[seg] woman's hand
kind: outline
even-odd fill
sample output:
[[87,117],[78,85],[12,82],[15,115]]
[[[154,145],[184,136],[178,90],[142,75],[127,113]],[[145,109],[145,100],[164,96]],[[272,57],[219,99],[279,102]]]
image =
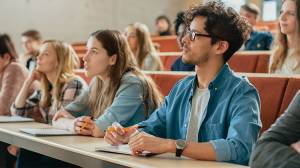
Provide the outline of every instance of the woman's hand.
[[120,125],[120,124],[115,122],[115,123],[112,124],[112,126],[108,127],[105,133],[104,140],[108,143],[112,145],[116,145],[128,143],[129,142],[129,138],[133,133],[137,131],[137,125],[136,125],[129,127],[125,128]]
[[29,85],[30,85],[35,81],[40,81],[42,77],[42,73],[39,71],[35,69],[33,70],[32,71],[28,77],[25,82]]
[[62,107],[59,111],[56,112],[53,118],[53,121],[56,121],[60,118],[75,118],[73,116]]
[[95,137],[104,137],[104,132],[99,129],[96,125],[92,117],[88,116],[83,116],[75,119],[74,127],[75,132],[82,135],[87,135]]

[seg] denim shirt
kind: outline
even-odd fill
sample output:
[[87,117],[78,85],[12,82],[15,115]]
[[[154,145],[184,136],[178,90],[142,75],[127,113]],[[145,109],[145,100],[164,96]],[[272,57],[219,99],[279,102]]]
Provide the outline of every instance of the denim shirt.
[[[260,102],[258,93],[254,86],[250,84],[247,78],[237,76],[232,72],[227,64],[225,64],[216,77],[209,85],[210,97],[205,113],[204,111],[203,121],[199,131],[198,140],[200,142],[211,142],[215,150],[217,161],[225,161],[247,165],[252,149],[252,147],[256,142],[262,125],[260,119]],[[183,79],[176,84],[171,91],[168,96],[166,96],[163,105],[152,114],[147,120],[138,124],[147,126],[143,130],[143,131],[162,138],[177,139],[186,139],[186,135],[187,131],[193,93],[195,89],[197,80],[197,76],[191,76]]]

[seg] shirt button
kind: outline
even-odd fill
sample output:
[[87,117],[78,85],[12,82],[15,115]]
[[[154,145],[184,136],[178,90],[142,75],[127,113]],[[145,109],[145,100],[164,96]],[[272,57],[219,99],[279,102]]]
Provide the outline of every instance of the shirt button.
[[215,91],[217,91],[217,88],[215,88]]
[[184,127],[187,127],[187,124],[184,124]]

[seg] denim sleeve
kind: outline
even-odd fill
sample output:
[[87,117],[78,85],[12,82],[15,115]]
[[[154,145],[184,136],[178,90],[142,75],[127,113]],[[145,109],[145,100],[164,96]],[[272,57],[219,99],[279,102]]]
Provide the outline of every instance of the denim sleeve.
[[165,138],[166,136],[166,114],[169,100],[169,96],[168,96],[166,97],[165,97],[164,101],[160,108],[159,108],[153,112],[149,118],[147,120],[140,123],[137,125],[140,125],[147,126],[141,130],[155,136],[162,137],[160,138]]
[[143,86],[141,82],[141,81],[136,78],[132,77],[130,77],[125,81],[123,81],[118,90],[112,104],[105,111],[96,121],[96,126],[102,130],[106,130],[108,126],[112,125],[113,122],[118,122],[122,125],[123,125],[127,122],[132,119],[132,118],[143,104],[142,100],[143,94]]
[[146,126],[146,127],[142,129],[144,131],[150,134],[158,137],[165,138],[167,137],[167,118],[170,119],[170,117],[169,116],[175,111],[171,111],[171,106],[174,106],[174,100],[177,99],[177,92],[179,92],[182,90],[181,86],[183,85],[184,87],[185,83],[185,79],[187,78],[184,78],[177,82],[168,95],[164,99],[164,101],[160,107],[154,111],[151,115],[147,120],[140,123],[137,125],[141,125]]
[[218,139],[210,141],[214,148],[216,153],[217,161],[227,161],[247,165],[253,146],[256,142],[261,128],[260,113],[259,111],[260,109],[259,97],[257,91],[253,87],[249,88],[243,87],[235,92],[232,99],[231,103],[229,107],[229,126],[227,135],[226,139]]
[[250,167],[263,168],[271,168],[275,167],[280,168],[300,168],[300,154],[290,146],[290,145],[299,141],[300,139],[300,90],[297,94],[289,106],[287,110],[275,123],[269,130],[264,133],[258,141],[251,156],[250,163]]

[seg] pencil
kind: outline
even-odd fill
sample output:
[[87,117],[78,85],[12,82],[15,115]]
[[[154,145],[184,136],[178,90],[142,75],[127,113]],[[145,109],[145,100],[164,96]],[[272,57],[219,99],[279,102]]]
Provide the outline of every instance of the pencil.
[[[129,131],[132,127],[125,127],[127,128],[123,128],[123,129],[125,133]],[[106,130],[110,132],[115,130],[114,127],[110,127]],[[147,126],[143,125],[139,125],[138,124],[137,129],[144,128]]]
[[[84,120],[84,125],[80,127],[80,131],[81,131],[87,126],[87,122],[85,121]],[[91,120],[93,120],[93,117],[91,117]]]

